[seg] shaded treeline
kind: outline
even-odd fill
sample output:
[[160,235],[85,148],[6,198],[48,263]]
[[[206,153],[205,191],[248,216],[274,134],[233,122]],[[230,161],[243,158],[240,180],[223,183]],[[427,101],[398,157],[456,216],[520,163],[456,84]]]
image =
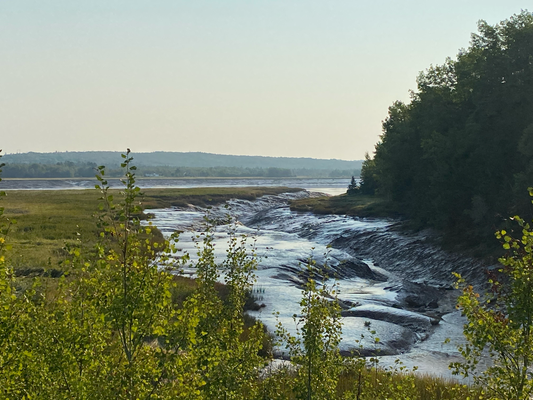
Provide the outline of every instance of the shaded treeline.
[[[265,168],[259,167],[227,167],[223,166],[213,167],[184,167],[162,166],[140,166],[138,170],[140,176],[181,177],[265,177],[269,178],[305,176],[314,177],[348,177],[359,174],[359,169],[345,170],[336,169],[332,170],[312,169],[303,168],[295,169],[272,167]],[[93,178],[98,164],[92,162],[78,163],[67,161],[54,164],[34,163],[7,164],[4,168],[4,177],[10,178]],[[108,176],[119,177],[122,173],[121,168],[110,168]]]
[[479,33],[473,34],[469,48],[460,50],[456,60],[448,59],[443,65],[432,66],[417,78],[418,89],[412,95],[410,103],[395,102],[389,109],[389,114],[384,122],[381,140],[376,144],[374,158],[367,157],[362,168],[362,192],[381,194],[420,226],[436,227],[447,233],[447,237],[475,243],[493,236],[496,227],[501,227],[505,216],[519,214],[528,219],[533,215],[527,189],[533,182],[533,17],[530,12],[525,11],[493,27],[482,20],[478,25]]

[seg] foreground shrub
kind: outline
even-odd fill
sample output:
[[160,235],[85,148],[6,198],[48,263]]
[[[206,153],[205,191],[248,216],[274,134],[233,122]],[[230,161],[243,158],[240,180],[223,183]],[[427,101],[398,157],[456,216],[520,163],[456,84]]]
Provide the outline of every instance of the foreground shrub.
[[35,279],[31,289],[17,292],[12,272],[4,261],[5,238],[10,222],[4,222],[0,245],[0,297],[0,376],[4,397],[11,398],[70,399],[75,398],[100,399],[178,398],[189,399],[245,399],[251,384],[257,380],[259,368],[265,362],[257,355],[262,345],[264,332],[261,324],[257,323],[249,330],[246,342],[241,340],[244,324],[243,305],[254,278],[255,256],[249,253],[244,242],[239,242],[234,233],[229,234],[230,248],[223,264],[228,290],[226,301],[222,301],[214,288],[219,272],[213,256],[212,237],[209,228],[204,233],[205,239],[199,250],[197,287],[192,294],[180,302],[172,302],[172,293],[176,293],[178,282],[174,277],[184,262],[189,262],[187,255],[177,256],[174,241],[162,240],[151,225],[141,226],[140,190],[135,184],[135,168],[129,153],[123,154],[124,186],[117,203],[109,191],[104,167],[98,167],[98,189],[102,195],[99,217],[100,239],[95,251],[85,253],[83,246],[70,246],[71,261],[65,264],[65,273],[57,280]]
[[[530,399],[533,393],[533,356],[531,352],[533,348],[533,230],[530,224],[517,216],[512,218],[517,224],[517,231],[509,232],[502,230],[496,233],[497,238],[503,241],[503,246],[509,253],[499,260],[502,265],[498,272],[502,275],[492,274],[490,281],[492,291],[486,296],[481,296],[458,275],[459,283],[463,288],[463,292],[458,301],[458,305],[469,321],[464,328],[467,344],[459,348],[467,362],[452,364],[456,372],[468,376],[473,375],[476,383],[486,388],[494,399],[522,400]],[[479,368],[480,359],[487,353],[491,360],[491,365]],[[533,197],[533,187],[528,190]]]

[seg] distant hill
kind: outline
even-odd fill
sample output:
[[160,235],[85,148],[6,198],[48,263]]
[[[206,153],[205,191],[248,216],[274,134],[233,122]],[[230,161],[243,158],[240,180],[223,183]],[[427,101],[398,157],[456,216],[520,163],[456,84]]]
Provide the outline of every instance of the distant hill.
[[[334,159],[297,158],[287,157],[243,156],[215,154],[199,152],[153,152],[149,153],[132,153],[136,166],[153,166],[208,168],[218,167],[255,168],[282,168],[294,170],[308,169],[313,170],[361,170],[362,160],[349,161]],[[3,162],[10,164],[53,164],[69,162],[78,164],[93,163],[110,167],[117,167],[121,161],[120,152],[100,151],[93,151],[89,152],[68,152],[38,153],[34,152],[14,154],[7,154],[2,158]]]

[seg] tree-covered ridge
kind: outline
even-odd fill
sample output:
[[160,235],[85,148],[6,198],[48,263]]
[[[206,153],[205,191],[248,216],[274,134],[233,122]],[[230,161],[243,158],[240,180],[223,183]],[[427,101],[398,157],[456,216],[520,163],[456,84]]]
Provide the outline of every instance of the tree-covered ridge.
[[433,66],[419,75],[417,92],[412,93],[411,103],[395,102],[389,109],[389,114],[383,124],[383,133],[375,148],[374,159],[367,158],[362,168],[362,191],[379,193],[398,205],[403,212],[423,226],[432,226],[477,240],[495,230],[506,216],[518,214],[531,218],[531,209],[527,189],[533,182],[533,14],[524,11],[494,26],[480,20],[477,33],[472,35],[470,47],[459,52],[456,60],[448,59],[443,65]]
[[[158,166],[203,168],[218,167],[257,168],[272,168],[332,170],[336,169],[343,170],[360,169],[363,160],[353,161],[348,160],[283,157],[249,156],[228,155],[197,152],[144,152],[135,153],[136,166]],[[111,167],[118,167],[117,158],[120,158],[120,152],[102,151],[90,151],[86,152],[68,152],[38,153],[34,152],[15,154],[6,154],[3,161],[7,164],[51,164],[72,162],[77,163],[94,163]]]
[[[156,177],[260,177],[272,178],[281,177],[349,177],[353,175],[359,175],[362,161],[327,160],[304,158],[237,156],[201,153],[157,152],[151,153],[136,153],[136,161],[139,157],[139,176]],[[4,156],[6,163],[3,173],[5,178],[90,178],[94,176],[97,165],[109,165],[109,176],[116,177],[121,176],[122,172],[116,160],[121,154],[114,152],[56,152],[54,153],[31,153],[11,154]]]

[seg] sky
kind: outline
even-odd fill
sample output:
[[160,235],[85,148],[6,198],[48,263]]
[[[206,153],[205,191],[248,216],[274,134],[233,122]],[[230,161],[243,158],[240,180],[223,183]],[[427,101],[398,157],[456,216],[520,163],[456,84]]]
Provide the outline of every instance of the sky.
[[103,150],[122,151],[129,146],[134,152],[157,151],[197,151],[224,154],[327,158],[351,160],[363,159],[366,152],[372,153],[389,106],[396,100],[409,101],[409,91],[416,89],[416,76],[431,65],[442,64],[448,56],[454,59],[459,49],[467,47],[480,19],[495,24],[528,7],[528,2],[509,0],[423,0],[186,0],[0,0],[0,146],[6,153]]

